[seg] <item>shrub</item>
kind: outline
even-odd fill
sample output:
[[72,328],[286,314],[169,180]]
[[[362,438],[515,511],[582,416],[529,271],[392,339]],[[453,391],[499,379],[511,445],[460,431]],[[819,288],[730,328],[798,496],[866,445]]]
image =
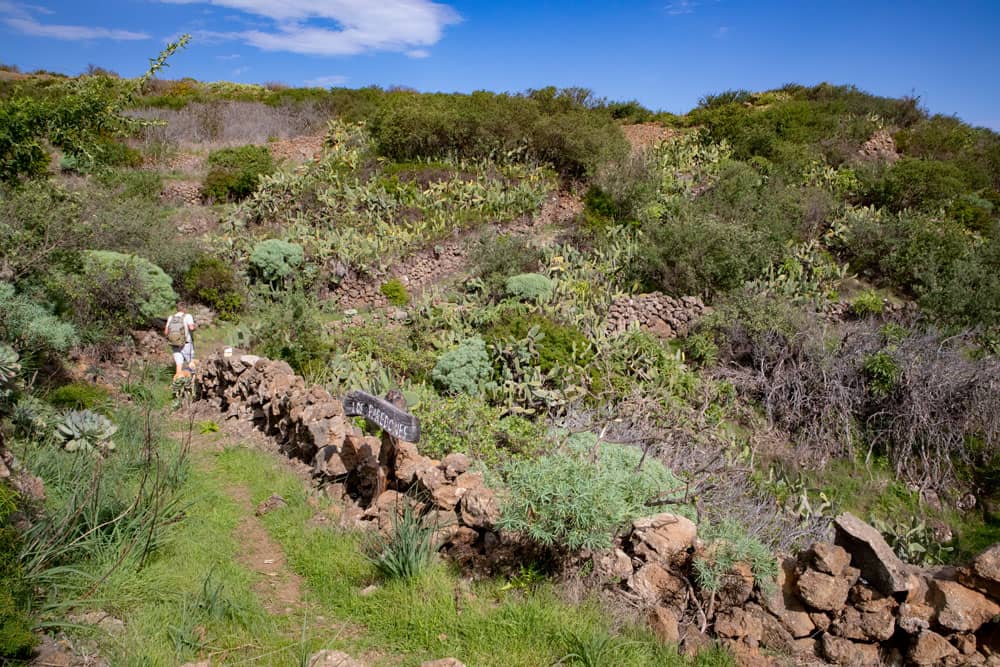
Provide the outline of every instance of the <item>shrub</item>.
[[682,344],[686,357],[704,366],[709,367],[714,366],[718,359],[719,353],[719,348],[711,334],[708,332],[699,332],[686,337]]
[[287,281],[304,261],[304,251],[302,247],[296,244],[277,239],[269,239],[260,242],[255,246],[249,259],[250,267],[252,276],[261,281],[275,286]]
[[389,94],[371,122],[371,132],[380,154],[397,161],[454,156],[469,158],[484,158],[527,153],[529,157],[549,163],[563,175],[577,177],[594,172],[600,164],[624,155],[627,151],[627,144],[620,129],[606,112],[589,108],[573,92],[547,88],[522,96],[477,92],[470,95],[418,94],[403,92]]
[[73,324],[61,320],[52,313],[49,307],[36,303],[23,294],[18,294],[12,284],[0,282],[0,312],[4,313],[0,320],[0,340],[10,343],[22,355],[45,357],[62,355],[78,342],[77,332]]
[[856,296],[851,302],[851,309],[855,316],[860,317],[874,316],[882,313],[883,309],[883,302],[881,297],[873,290],[868,289]]
[[436,395],[423,396],[411,411],[421,419],[421,437],[418,448],[422,454],[439,459],[453,452],[464,453],[490,466],[501,464],[515,457],[527,458],[536,453],[545,442],[545,425],[539,422],[533,422],[517,416],[502,416],[505,408],[488,405],[484,400],[463,394],[456,396],[440,397]]
[[444,353],[439,358],[431,374],[435,383],[445,391],[452,394],[467,394],[473,396],[479,396],[487,386],[492,376],[491,360],[482,337],[475,336],[464,340],[454,349]]
[[933,208],[941,205],[962,193],[965,189],[962,172],[953,164],[936,160],[929,160],[913,158],[905,158],[886,169],[881,178],[869,184],[865,198],[866,202],[880,206],[884,206],[893,211],[900,211],[907,208]]
[[501,345],[505,343],[524,340],[535,326],[541,335],[535,346],[538,353],[538,362],[542,371],[548,372],[558,365],[564,368],[575,364],[584,365],[593,357],[590,340],[576,327],[562,324],[538,314],[526,315],[508,315],[484,333],[486,342],[492,345]]
[[507,234],[499,235],[483,236],[470,254],[470,262],[473,267],[473,275],[482,280],[490,294],[499,295],[507,278],[513,275],[535,271],[540,266],[542,255],[540,249],[530,244],[525,237]]
[[676,294],[710,294],[731,290],[760,275],[784,253],[784,245],[770,237],[768,233],[756,230],[746,224],[725,222],[713,216],[704,217],[682,213],[675,218],[644,224],[643,229],[645,241],[640,251],[642,272],[647,282],[666,292]]
[[862,365],[867,378],[869,391],[877,398],[883,398],[888,396],[893,392],[897,385],[900,373],[899,366],[890,352],[886,350],[881,350],[865,357]]
[[244,307],[244,288],[231,265],[216,257],[205,255],[196,260],[184,276],[182,284],[188,297],[205,304],[214,309],[222,319],[232,320],[237,318]]
[[546,276],[535,273],[528,273],[509,277],[505,283],[505,291],[507,296],[524,301],[541,301],[547,299],[552,295],[555,286],[553,281]]
[[220,149],[209,154],[207,162],[209,169],[202,186],[202,197],[215,202],[239,201],[250,195],[256,188],[259,178],[274,172],[274,163],[270,152],[266,147],[249,145],[240,147]]
[[45,398],[50,404],[59,409],[82,410],[97,410],[102,411],[106,410],[110,402],[110,393],[104,388],[98,385],[90,383],[75,382],[59,387],[51,391]]
[[409,295],[405,287],[400,280],[394,278],[387,281],[380,286],[380,291],[387,299],[390,304],[398,307],[402,307],[407,305],[409,301]]
[[768,547],[750,535],[735,521],[727,520],[718,524],[700,527],[699,536],[706,544],[706,549],[693,561],[695,576],[701,588],[708,592],[718,592],[724,585],[725,578],[737,563],[745,563],[750,565],[756,585],[765,592],[773,590],[778,573],[777,560]]
[[249,321],[249,339],[265,357],[287,361],[296,372],[303,373],[315,371],[324,366],[328,360],[331,347],[326,336],[322,317],[315,301],[310,295],[299,289],[274,294],[272,298],[261,298],[261,304],[244,320]]
[[499,528],[521,532],[543,545],[569,550],[610,548],[614,534],[634,520],[649,513],[647,502],[660,495],[675,491],[683,485],[656,459],[646,459],[640,468],[641,450],[634,447],[599,442],[592,433],[574,435],[557,451],[533,460],[513,461],[503,469],[502,475],[506,488]]
[[57,299],[63,303],[85,340],[92,343],[104,342],[126,334],[130,329],[144,325],[173,311],[177,298],[172,288],[172,281],[159,267],[140,257],[109,251],[86,251],[81,273],[58,278],[58,283],[53,286]]

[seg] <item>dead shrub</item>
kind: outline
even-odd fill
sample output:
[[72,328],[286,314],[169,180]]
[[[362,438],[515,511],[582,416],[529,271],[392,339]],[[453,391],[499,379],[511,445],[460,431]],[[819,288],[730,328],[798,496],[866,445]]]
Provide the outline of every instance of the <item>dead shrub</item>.
[[771,423],[791,434],[804,461],[822,465],[833,458],[852,457],[860,451],[868,460],[874,455],[885,456],[904,479],[938,491],[947,491],[955,481],[955,464],[975,465],[1000,453],[1000,364],[994,356],[976,359],[970,355],[971,334],[945,338],[934,328],[905,329],[875,318],[835,325],[823,322],[817,314],[802,312],[794,330],[751,321],[745,313],[723,307],[717,314],[715,330],[723,342],[719,377],[731,381],[741,394],[760,403]]

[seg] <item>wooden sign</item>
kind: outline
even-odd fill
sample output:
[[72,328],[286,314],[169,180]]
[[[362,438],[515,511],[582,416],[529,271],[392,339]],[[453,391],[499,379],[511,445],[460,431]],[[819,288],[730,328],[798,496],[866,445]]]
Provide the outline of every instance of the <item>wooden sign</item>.
[[418,442],[420,434],[420,427],[419,420],[411,414],[404,411],[385,400],[361,391],[353,391],[344,396],[343,403],[345,414],[349,416],[361,416],[387,433],[402,440],[410,442]]

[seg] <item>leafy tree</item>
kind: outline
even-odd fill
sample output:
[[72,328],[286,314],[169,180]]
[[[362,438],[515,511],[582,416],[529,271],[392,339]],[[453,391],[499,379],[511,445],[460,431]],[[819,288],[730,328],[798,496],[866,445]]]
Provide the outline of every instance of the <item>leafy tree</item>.
[[111,152],[108,141],[130,135],[142,125],[142,121],[124,115],[123,111],[128,108],[155,73],[166,66],[166,59],[189,42],[190,37],[186,35],[168,45],[151,64],[149,70],[141,77],[131,80],[121,80],[106,76],[88,76],[58,81],[47,87],[42,94],[30,95],[26,87],[18,88],[14,94],[0,102],[0,181],[9,183],[45,174],[48,155],[44,147],[46,142],[59,148],[78,165],[102,164],[104,156]]

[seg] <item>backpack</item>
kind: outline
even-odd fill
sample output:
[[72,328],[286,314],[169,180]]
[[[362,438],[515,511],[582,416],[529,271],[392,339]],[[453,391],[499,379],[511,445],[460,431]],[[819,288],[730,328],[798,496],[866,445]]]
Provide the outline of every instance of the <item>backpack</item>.
[[184,346],[187,342],[187,336],[185,331],[184,316],[182,315],[179,317],[175,315],[169,318],[167,326],[167,339],[170,344],[174,346]]

